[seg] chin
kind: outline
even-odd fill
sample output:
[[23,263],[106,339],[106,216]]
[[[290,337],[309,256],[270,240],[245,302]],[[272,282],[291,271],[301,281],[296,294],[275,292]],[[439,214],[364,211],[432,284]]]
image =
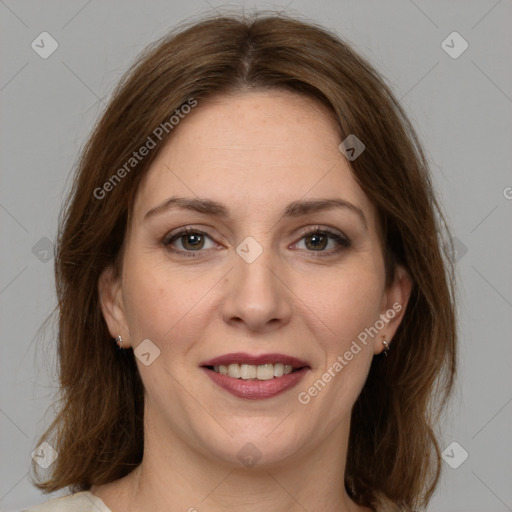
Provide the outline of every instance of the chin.
[[[277,465],[283,464],[297,453],[306,443],[310,436],[296,432],[288,423],[285,433],[277,428],[286,416],[284,414],[282,418],[238,418],[236,424],[231,423],[228,430],[228,435],[215,421],[208,430],[196,445],[202,444],[209,457],[235,467],[241,468],[246,467],[251,468],[256,466],[262,469]],[[204,432],[204,423],[201,428]]]

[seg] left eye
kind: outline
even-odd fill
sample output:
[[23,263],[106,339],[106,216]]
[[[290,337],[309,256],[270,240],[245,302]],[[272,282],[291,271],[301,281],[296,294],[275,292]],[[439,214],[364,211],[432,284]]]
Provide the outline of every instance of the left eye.
[[347,247],[351,244],[346,238],[336,233],[317,230],[304,235],[296,246],[299,246],[302,242],[303,246],[298,248],[305,249],[309,251],[321,252],[338,249],[341,247]]

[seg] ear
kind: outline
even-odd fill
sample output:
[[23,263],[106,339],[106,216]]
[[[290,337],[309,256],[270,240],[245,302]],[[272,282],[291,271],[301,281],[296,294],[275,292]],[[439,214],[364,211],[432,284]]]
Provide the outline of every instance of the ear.
[[108,266],[102,273],[98,281],[98,288],[101,310],[111,336],[115,338],[121,334],[123,341],[123,348],[131,347],[131,342],[125,314],[122,285],[121,278],[117,274],[113,266]]
[[375,342],[374,353],[379,354],[385,349],[384,340],[391,344],[394,336],[404,316],[410,296],[412,288],[412,280],[406,269],[398,264],[395,273],[395,277],[393,281],[384,292],[380,321],[383,326],[379,331],[379,335],[374,338]]

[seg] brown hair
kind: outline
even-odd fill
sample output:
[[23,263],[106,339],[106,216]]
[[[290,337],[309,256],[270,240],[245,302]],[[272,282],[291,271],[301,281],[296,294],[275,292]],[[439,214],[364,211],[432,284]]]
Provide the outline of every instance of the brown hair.
[[58,350],[60,369],[61,398],[58,415],[41,440],[48,440],[60,454],[46,478],[35,484],[47,493],[68,486],[73,490],[85,490],[123,477],[141,462],[143,451],[143,389],[132,351],[119,351],[108,332],[99,304],[98,279],[104,269],[119,262],[133,201],[141,180],[172,131],[166,132],[158,146],[114,183],[112,177],[165,121],[183,105],[218,94],[251,89],[281,89],[306,95],[326,105],[337,121],[343,138],[353,133],[364,142],[367,150],[351,163],[355,178],[377,209],[383,228],[389,282],[398,263],[406,268],[414,282],[410,301],[388,357],[375,357],[366,384],[353,409],[345,482],[346,489],[357,503],[383,510],[411,510],[426,506],[437,483],[440,470],[440,450],[433,430],[452,387],[456,365],[455,324],[452,269],[444,255],[441,231],[444,222],[433,192],[426,160],[414,131],[402,108],[374,69],[339,38],[312,24],[280,15],[247,17],[232,16],[212,17],[177,31],[151,46],[122,80],[83,151],[74,183],[61,222],[55,267],[59,312]]

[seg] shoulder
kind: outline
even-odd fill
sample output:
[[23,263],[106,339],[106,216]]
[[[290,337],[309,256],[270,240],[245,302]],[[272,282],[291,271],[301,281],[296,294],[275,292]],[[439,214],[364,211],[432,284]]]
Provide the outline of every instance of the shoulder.
[[22,511],[23,512],[108,512],[112,512],[106,506],[101,499],[87,491],[83,491],[70,495],[51,499],[46,502]]

